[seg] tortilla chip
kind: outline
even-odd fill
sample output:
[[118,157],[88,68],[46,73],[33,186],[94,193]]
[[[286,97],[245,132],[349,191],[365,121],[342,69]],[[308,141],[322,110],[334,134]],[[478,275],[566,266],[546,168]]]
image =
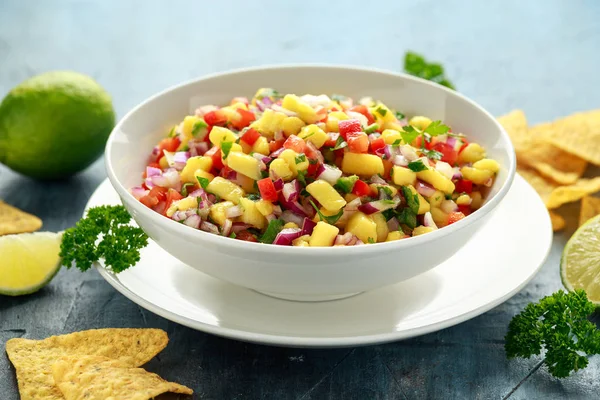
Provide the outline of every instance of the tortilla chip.
[[99,356],[74,356],[60,358],[53,366],[53,379],[66,400],[104,400],[109,399],[148,400],[164,393],[177,393],[190,395],[194,392],[185,386],[175,383],[165,381],[156,374],[148,372],[141,368],[130,368],[126,363]]
[[557,208],[566,203],[577,201],[586,196],[600,191],[600,177],[589,179],[579,179],[574,185],[561,186],[544,178],[535,171],[525,168],[519,168],[518,171],[521,176],[527,180],[529,184],[533,187],[540,196],[548,209],[552,209]]
[[526,117],[522,110],[514,110],[507,114],[497,118],[497,121],[501,124],[508,134],[514,147],[516,148],[522,148],[528,141],[528,125]]
[[42,226],[42,221],[37,217],[20,210],[12,206],[0,201],[0,236],[4,235],[33,232],[39,230]]
[[549,211],[549,213],[552,225],[553,231],[559,231],[565,228],[566,222],[564,218],[560,215],[552,211]]
[[54,384],[51,367],[54,362],[62,356],[75,355],[91,355],[104,356],[121,361],[131,367],[135,367],[145,364],[163,349],[167,345],[168,337],[164,331],[157,329],[100,329],[79,332],[58,336],[53,336],[43,340],[34,340],[19,338],[10,339],[6,344],[6,352],[16,371],[21,400],[52,400],[63,399],[62,395]]
[[583,225],[586,222],[590,219],[600,214],[600,198],[587,196],[582,198],[580,214],[579,221],[579,226]]
[[590,162],[596,165],[600,165],[600,110],[595,110],[586,112],[574,114],[568,117],[557,120],[553,123],[553,129],[545,133],[544,139],[555,146]]

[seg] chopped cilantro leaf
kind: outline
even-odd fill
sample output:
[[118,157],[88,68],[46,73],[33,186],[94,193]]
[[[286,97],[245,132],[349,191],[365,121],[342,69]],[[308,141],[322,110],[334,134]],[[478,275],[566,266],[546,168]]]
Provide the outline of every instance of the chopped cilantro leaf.
[[196,184],[192,183],[188,183],[190,182],[183,184],[181,191],[181,195],[184,197],[187,197],[188,195],[188,190],[187,188],[191,186],[193,187]]
[[247,195],[247,197],[249,200],[256,201],[260,200],[261,198],[260,194],[256,193],[251,193]]
[[[208,126],[204,120],[200,119],[194,123],[194,124],[192,128],[192,134],[195,138],[196,137],[202,132],[202,130],[207,128]],[[204,137],[206,132],[205,131],[203,135],[200,136]]]
[[197,176],[196,178],[198,181],[200,185],[203,189],[206,189],[208,185],[211,182],[206,178]]
[[403,131],[400,132],[402,139],[404,143],[409,144],[413,142],[421,133],[419,130],[410,125],[406,125],[408,126],[402,127]]
[[420,159],[413,161],[408,164],[408,167],[411,171],[416,172],[422,171],[427,169],[427,167],[423,164],[422,160],[418,160]]
[[399,212],[397,217],[400,224],[402,224],[407,225],[410,229],[414,229],[415,228],[417,224],[417,220],[416,213],[415,213],[409,208],[405,208]]
[[306,178],[307,171],[298,171],[297,179],[301,184],[301,185],[305,186],[307,185]]
[[334,188],[346,194],[351,192],[355,184],[358,180],[358,176],[354,175],[351,175],[353,176],[339,178],[334,186]]
[[443,123],[439,120],[438,120],[431,122],[423,132],[432,136],[437,136],[442,134],[446,134],[449,130],[450,128],[446,125],[442,124]]
[[340,219],[343,214],[344,209],[340,209],[340,210],[337,214],[330,216],[325,216],[319,209],[312,200],[309,200],[310,204],[311,204],[318,214],[320,219],[332,225],[333,225]]
[[223,154],[223,158],[226,159],[232,147],[233,143],[234,142],[225,141],[221,143],[221,150]]
[[383,108],[382,106],[378,106],[375,110],[380,116],[385,117],[385,116],[387,113],[387,109]]
[[426,148],[424,152],[423,150],[423,154],[430,159],[439,160],[442,158],[443,154],[437,151],[433,150],[428,150]]
[[386,219],[387,222],[396,216],[396,213],[394,209],[388,209],[381,212],[382,214]]
[[170,131],[168,135],[169,138],[175,137],[176,135],[176,126],[174,126]]
[[374,239],[371,237],[368,238],[368,243],[370,244],[374,244],[376,243]]
[[269,223],[263,235],[259,239],[260,243],[272,244],[274,241],[278,233],[282,230],[285,221],[278,219],[272,219]]
[[236,236],[236,235],[233,231],[229,236],[230,238],[234,238],[235,240]]
[[398,146],[402,143],[402,139],[396,139],[392,144],[392,146]]
[[402,186],[402,192],[405,199],[407,203],[408,208],[415,214],[417,214],[419,209],[420,205],[418,194],[413,192],[408,186]]
[[347,142],[345,141],[344,140],[342,136],[340,135],[336,141],[336,143],[332,150],[338,150],[343,148],[347,146]]
[[296,164],[300,164],[304,162],[306,162],[306,157],[304,153],[301,153],[295,157],[295,162]]
[[399,120],[401,120],[405,118],[405,115],[403,113],[396,111],[395,113],[395,117]]

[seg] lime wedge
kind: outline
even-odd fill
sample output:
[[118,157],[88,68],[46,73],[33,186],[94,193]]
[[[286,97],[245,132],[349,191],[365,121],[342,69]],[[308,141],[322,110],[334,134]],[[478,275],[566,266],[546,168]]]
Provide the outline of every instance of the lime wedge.
[[60,268],[60,259],[59,254],[62,234],[58,233],[44,232],[36,232],[2,236],[0,238],[0,295],[17,296],[36,292],[50,282]]
[[570,239],[566,245],[561,258],[561,278],[564,286],[570,291],[577,289],[585,289],[589,300],[593,302],[596,306],[600,306],[600,215],[590,220],[579,228]]

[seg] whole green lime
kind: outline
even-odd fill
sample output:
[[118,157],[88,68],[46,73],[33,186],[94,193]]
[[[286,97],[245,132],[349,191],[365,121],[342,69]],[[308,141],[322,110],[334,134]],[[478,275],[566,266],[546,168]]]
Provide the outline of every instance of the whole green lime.
[[72,71],[56,71],[39,75],[25,81],[10,91],[0,104],[0,162],[12,169],[30,177],[40,179],[58,179],[70,176],[86,168],[102,154],[107,139],[115,123],[115,115],[110,96],[99,84],[90,77]]

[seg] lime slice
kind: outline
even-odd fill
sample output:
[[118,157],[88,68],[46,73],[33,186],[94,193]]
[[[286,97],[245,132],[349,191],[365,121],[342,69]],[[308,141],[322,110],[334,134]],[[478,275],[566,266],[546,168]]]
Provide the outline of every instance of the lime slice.
[[561,258],[561,278],[564,285],[570,292],[576,289],[583,289],[587,292],[588,299],[598,306],[600,306],[600,215],[581,226],[573,235],[566,245]]
[[60,268],[60,259],[59,254],[62,234],[58,233],[44,232],[0,236],[0,295],[17,296],[36,292],[50,282]]

